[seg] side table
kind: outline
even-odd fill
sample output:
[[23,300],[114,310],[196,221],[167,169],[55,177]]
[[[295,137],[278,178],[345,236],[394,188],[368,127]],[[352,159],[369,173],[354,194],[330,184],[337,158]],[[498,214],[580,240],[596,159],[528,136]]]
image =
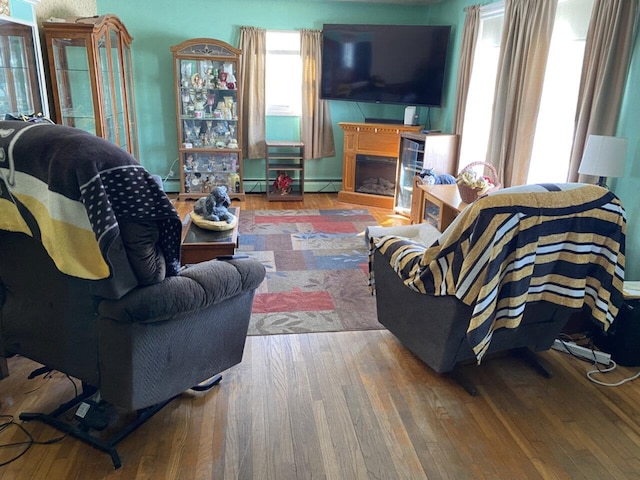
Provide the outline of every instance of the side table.
[[432,224],[441,232],[445,230],[455,218],[468,204],[461,200],[458,190],[457,185],[447,184],[433,185],[419,184],[416,182],[413,186],[422,194],[415,195],[415,200],[412,204],[411,219],[412,223],[428,222]]
[[238,218],[238,222],[232,229],[220,231],[203,229],[194,224],[191,220],[190,215],[188,215],[184,224],[183,229],[181,247],[181,265],[192,264],[214,259],[217,257],[234,255],[238,244],[238,232],[240,209],[239,207],[232,207],[228,210]]

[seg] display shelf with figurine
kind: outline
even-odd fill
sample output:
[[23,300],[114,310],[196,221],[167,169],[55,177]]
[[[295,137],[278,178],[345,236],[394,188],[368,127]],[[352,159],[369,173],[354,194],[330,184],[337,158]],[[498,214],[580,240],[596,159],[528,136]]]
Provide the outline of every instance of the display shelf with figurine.
[[304,143],[297,141],[266,141],[266,192],[268,201],[298,201],[303,199],[304,191]]
[[225,186],[232,199],[244,200],[242,173],[241,79],[239,73],[240,50],[224,42],[212,39],[198,38],[185,41],[170,48],[173,53],[176,94],[177,128],[181,183],[179,199],[195,199],[208,195],[213,187]]

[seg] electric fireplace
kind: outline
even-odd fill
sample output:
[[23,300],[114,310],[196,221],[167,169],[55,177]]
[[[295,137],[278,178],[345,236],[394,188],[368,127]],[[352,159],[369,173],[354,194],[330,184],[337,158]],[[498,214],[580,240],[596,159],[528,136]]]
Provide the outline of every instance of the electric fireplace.
[[397,158],[384,156],[357,154],[356,157],[355,180],[355,191],[359,193],[378,195],[388,197],[394,197],[395,191],[395,185]]

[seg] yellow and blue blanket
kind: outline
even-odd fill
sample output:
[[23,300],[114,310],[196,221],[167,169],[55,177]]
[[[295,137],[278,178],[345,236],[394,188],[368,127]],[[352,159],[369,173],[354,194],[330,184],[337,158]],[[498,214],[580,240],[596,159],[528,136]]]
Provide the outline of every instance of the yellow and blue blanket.
[[91,280],[99,280],[111,277],[114,263],[126,261],[117,240],[120,234],[118,221],[157,221],[161,232],[159,245],[164,255],[167,266],[167,275],[175,275],[179,271],[181,222],[173,206],[153,177],[128,153],[103,139],[74,128],[44,123],[37,124],[4,120],[0,125],[0,229],[22,233],[39,239],[60,271],[74,277]]
[[479,361],[488,348],[494,331],[500,328],[518,328],[528,302],[544,301],[577,309],[588,306],[594,318],[607,330],[621,306],[624,275],[626,216],[620,200],[607,189],[587,184],[556,184],[515,187],[495,192],[479,199],[465,209],[432,246],[421,245],[398,236],[388,236],[373,240],[376,248],[384,255],[407,286],[423,294],[453,295],[474,309],[467,331],[467,337]]

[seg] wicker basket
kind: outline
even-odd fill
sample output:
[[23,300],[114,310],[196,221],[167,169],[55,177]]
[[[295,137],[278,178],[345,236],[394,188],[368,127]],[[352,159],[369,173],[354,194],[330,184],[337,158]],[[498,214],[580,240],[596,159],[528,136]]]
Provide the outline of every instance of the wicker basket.
[[[458,175],[458,177],[467,170],[471,170],[473,167],[481,165],[488,169],[492,173],[491,180],[494,186],[483,193],[486,193],[498,190],[502,187],[499,181],[498,183],[498,176],[497,171],[493,165],[485,162],[472,162],[461,170]],[[456,183],[458,188],[461,199],[466,203],[472,203],[477,200],[480,189],[474,188],[469,186]]]

